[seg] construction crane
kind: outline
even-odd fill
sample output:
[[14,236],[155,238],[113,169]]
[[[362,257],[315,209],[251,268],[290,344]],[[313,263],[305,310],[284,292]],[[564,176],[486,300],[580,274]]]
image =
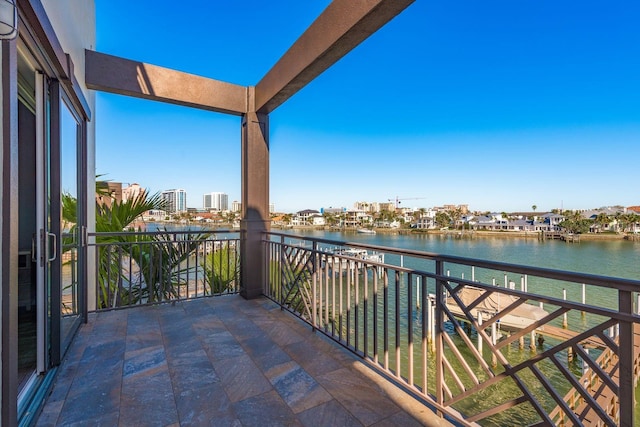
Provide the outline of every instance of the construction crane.
[[421,197],[405,198],[400,198],[397,196],[396,195],[395,199],[388,199],[389,202],[395,201],[395,209],[399,209],[401,202],[401,201],[408,200],[416,200],[425,199],[425,197]]

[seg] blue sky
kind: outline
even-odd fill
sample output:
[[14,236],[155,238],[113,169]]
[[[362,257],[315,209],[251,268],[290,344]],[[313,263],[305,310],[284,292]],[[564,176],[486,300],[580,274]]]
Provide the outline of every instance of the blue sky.
[[[473,1],[416,0],[410,7],[270,115],[271,200],[279,211],[352,205],[355,200],[380,201],[396,198],[421,198],[404,202],[405,206],[427,207],[445,204],[469,204],[472,210],[523,211],[535,204],[540,211],[556,208],[583,209],[616,204],[639,205],[638,169],[640,155],[640,1]],[[326,0],[291,1],[150,1],[96,0],[98,51],[244,85],[254,85],[330,2]],[[137,182],[154,192],[172,188],[186,188],[189,207],[201,207],[204,192],[225,191],[232,200],[240,200],[240,119],[235,117],[108,94],[97,94],[97,172],[114,181]]]

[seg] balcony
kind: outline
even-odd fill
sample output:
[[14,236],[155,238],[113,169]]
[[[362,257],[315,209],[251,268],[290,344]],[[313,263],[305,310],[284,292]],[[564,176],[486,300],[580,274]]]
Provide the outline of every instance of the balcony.
[[38,425],[213,425],[448,425],[417,401],[374,372],[352,354],[329,342],[306,325],[279,309],[278,305],[267,299],[246,300],[235,295],[95,313],[80,331],[66,361],[60,368],[56,385],[39,420]]
[[[634,390],[640,371],[640,320],[633,299],[640,283],[636,281],[588,275],[396,249],[265,232],[262,243],[266,273],[262,298],[247,301],[239,296],[239,233],[167,232],[161,233],[117,233],[97,235],[96,273],[101,290],[97,295],[99,311],[82,327],[65,362],[59,367],[58,380],[39,420],[40,425],[66,425],[85,422],[127,425],[198,424],[211,420],[246,425],[345,425],[446,425],[453,423],[489,425],[624,425],[625,420],[633,420]],[[597,295],[598,305],[586,304],[585,295]]]

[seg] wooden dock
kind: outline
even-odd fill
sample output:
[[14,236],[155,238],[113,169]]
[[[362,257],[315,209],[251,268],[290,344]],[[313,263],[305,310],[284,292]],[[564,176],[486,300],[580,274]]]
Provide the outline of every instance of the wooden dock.
[[[546,323],[543,327],[536,329],[536,334],[553,338],[564,341],[574,338],[581,333],[572,330],[554,326]],[[586,348],[605,348],[606,346],[604,342],[599,338],[592,336],[580,342],[581,345]]]
[[556,231],[544,231],[542,235],[543,240],[561,240],[570,243],[580,243],[580,235],[578,234],[569,233]]
[[[592,369],[587,369],[580,379],[580,384],[584,385],[600,406],[617,424],[619,410],[618,397],[601,379],[599,375]],[[572,388],[565,396],[564,400],[573,411],[583,421],[584,425],[602,425],[602,421],[594,408],[585,401],[576,389]],[[595,362],[603,371],[607,373],[615,384],[619,384],[619,365],[617,355],[607,347]],[[640,376],[640,324],[634,324],[634,364],[633,368],[634,380],[634,387],[637,387],[637,383]],[[559,426],[573,425],[564,415],[558,405],[550,414],[551,419]]]
[[580,241],[580,235],[578,234],[566,233],[562,235],[561,240],[562,240],[569,243],[579,243]]

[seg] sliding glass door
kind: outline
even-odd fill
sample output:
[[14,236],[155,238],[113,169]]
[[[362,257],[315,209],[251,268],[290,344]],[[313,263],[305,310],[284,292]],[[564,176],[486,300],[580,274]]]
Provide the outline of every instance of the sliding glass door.
[[85,233],[83,203],[83,194],[81,180],[83,167],[82,156],[83,128],[78,118],[68,106],[63,95],[59,98],[59,115],[60,131],[59,135],[60,167],[60,187],[59,192],[61,205],[60,226],[60,233],[62,238],[60,284],[59,294],[60,316],[60,334],[61,350],[63,354],[79,324],[81,316],[81,304],[83,300],[82,288],[80,284],[83,280],[83,267],[81,263],[84,237]]
[[18,102],[19,236],[18,329],[19,408],[24,409],[47,372],[60,361],[81,321],[85,303],[84,286],[86,279],[83,250],[86,232],[86,199],[85,124],[76,113],[59,83],[47,76],[24,43],[18,42]]
[[58,236],[51,230],[51,194],[50,107],[49,86],[45,75],[38,70],[33,60],[23,49],[19,49],[18,70],[19,101],[18,114],[18,128],[19,150],[18,156],[19,174],[19,267],[18,294],[19,344],[18,353],[20,397],[24,397],[26,393],[37,380],[38,375],[46,371],[50,363],[49,359],[51,346],[50,333],[50,313],[49,296],[53,278],[51,266],[57,261]]

